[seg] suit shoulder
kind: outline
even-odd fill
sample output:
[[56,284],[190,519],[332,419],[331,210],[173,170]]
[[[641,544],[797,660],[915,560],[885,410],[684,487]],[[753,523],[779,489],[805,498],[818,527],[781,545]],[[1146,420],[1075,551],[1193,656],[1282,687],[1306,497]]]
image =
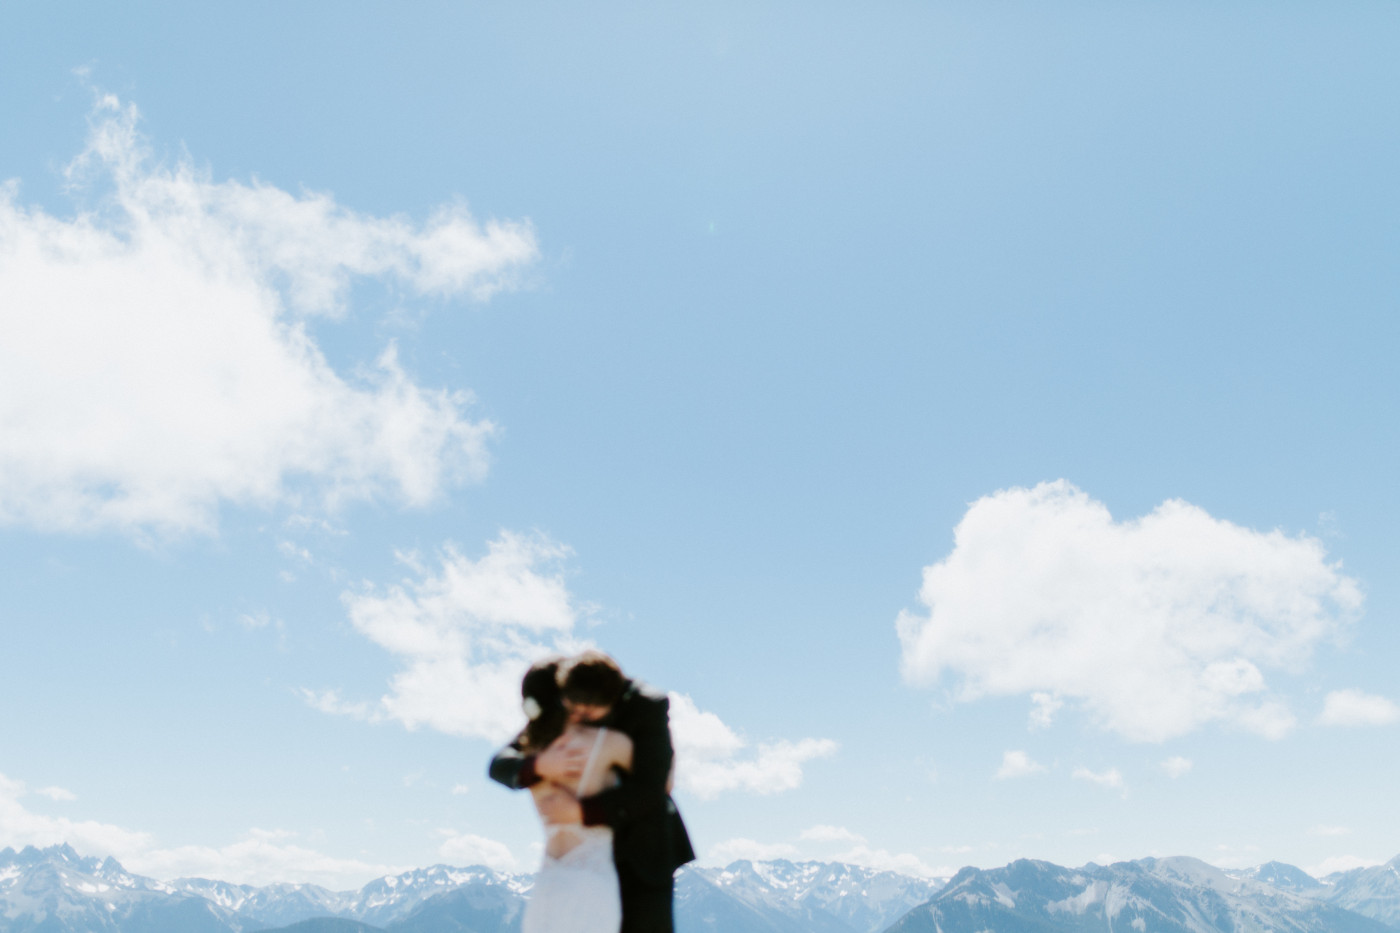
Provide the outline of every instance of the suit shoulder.
[[667,693],[640,681],[632,680],[625,694],[628,701],[643,705],[659,706],[663,708],[669,708],[669,698]]

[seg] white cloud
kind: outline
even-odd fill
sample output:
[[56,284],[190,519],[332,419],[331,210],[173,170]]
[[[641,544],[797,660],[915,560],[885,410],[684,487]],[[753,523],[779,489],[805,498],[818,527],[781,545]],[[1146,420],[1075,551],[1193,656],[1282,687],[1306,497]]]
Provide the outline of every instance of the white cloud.
[[1334,837],[1349,835],[1351,832],[1351,828],[1345,826],[1325,825],[1319,825],[1308,830],[1311,835]]
[[858,865],[878,871],[888,871],[925,878],[945,878],[955,874],[956,869],[948,866],[931,866],[917,856],[910,853],[892,853],[883,849],[875,849],[865,845],[858,845],[852,849],[841,853],[833,857],[835,861]]
[[867,841],[861,836],[845,828],[827,825],[817,825],[804,830],[799,837],[802,841],[829,842],[836,842],[858,844],[863,844]]
[[381,591],[368,587],[341,595],[355,629],[399,659],[401,667],[391,680],[390,691],[375,704],[346,703],[336,691],[303,691],[309,702],[320,710],[363,718],[397,721],[412,729],[424,726],[446,733],[500,741],[514,734],[524,722],[518,695],[520,677],[531,662],[552,652],[577,648],[571,634],[576,615],[559,566],[569,550],[544,538],[504,532],[475,561],[446,545],[435,571],[408,554],[402,557],[417,576]]
[[431,502],[447,484],[483,474],[491,423],[466,418],[469,394],[419,387],[400,366],[392,344],[365,370],[349,376],[333,370],[305,325],[306,315],[339,316],[352,277],[389,277],[416,294],[485,297],[509,285],[538,252],[528,224],[477,224],[460,206],[441,210],[424,224],[358,215],[323,194],[294,195],[260,182],[213,181],[186,161],[164,166],[149,155],[137,129],[137,110],[107,96],[94,113],[88,146],[69,174],[95,194],[97,206],[66,219],[18,203],[18,184],[0,185],[0,329],[0,521],[55,531],[113,529],[138,535],[213,530],[221,505],[319,505],[383,497],[414,506]]
[[1172,756],[1161,762],[1161,768],[1171,778],[1179,778],[1185,775],[1191,771],[1193,767],[1193,763],[1190,759],[1180,756]]
[[798,849],[790,843],[763,843],[745,838],[735,838],[717,844],[711,847],[707,855],[706,861],[713,865],[725,866],[739,860],[760,861],[797,858]]
[[451,830],[438,830],[445,838],[438,850],[440,855],[454,865],[464,867],[480,865],[503,872],[515,872],[521,869],[520,862],[504,843],[469,833],[457,833]]
[[462,783],[456,783],[451,789],[451,794],[454,796],[460,796],[468,794],[471,791],[469,785]]
[[1030,723],[1033,728],[1044,728],[1050,726],[1053,722],[1054,716],[1063,705],[1063,700],[1054,694],[1041,692],[1031,694],[1032,708],[1030,715]]
[[1007,779],[1025,776],[1044,771],[1044,766],[1033,761],[1026,752],[1018,750],[1009,750],[1004,753],[1002,762],[994,776],[995,779]]
[[61,802],[71,802],[77,799],[74,793],[64,788],[55,786],[37,789],[34,793],[54,801]]
[[1330,692],[1324,699],[1324,708],[1318,719],[1319,724],[1333,726],[1368,726],[1387,725],[1400,721],[1400,705],[1386,698],[1376,695],[1367,694],[1359,690],[1348,689]]
[[1383,864],[1382,860],[1372,859],[1350,855],[1328,857],[1319,863],[1304,868],[1305,872],[1315,878],[1321,879],[1333,873],[1348,871],[1359,868],[1368,868]]
[[323,713],[346,716],[363,721],[375,721],[375,711],[372,705],[363,701],[347,701],[341,698],[339,691],[332,689],[317,691],[306,688],[299,688],[298,692],[309,706]]
[[[902,671],[908,682],[930,686],[946,674],[957,675],[956,700],[1035,693],[1078,704],[1100,726],[1135,741],[1162,741],[1218,720],[1277,738],[1293,726],[1293,714],[1268,692],[1264,669],[1300,670],[1321,640],[1336,636],[1363,603],[1357,583],[1327,561],[1322,543],[1312,537],[1258,532],[1220,520],[1185,502],[1172,499],[1137,521],[1115,522],[1105,507],[1065,481],[1001,491],[973,503],[956,529],[954,550],[944,560],[925,568],[920,598],[928,614],[901,613],[896,624],[902,647]],[[1033,721],[1049,719],[1048,701],[1037,700]]]
[[1089,782],[1108,789],[1122,790],[1126,787],[1122,774],[1114,767],[1101,772],[1095,772],[1082,766],[1075,769],[1072,774],[1072,778]]
[[[546,538],[503,532],[478,561],[467,558],[450,545],[444,548],[435,569],[415,552],[398,556],[415,577],[381,591],[371,587],[341,595],[355,629],[398,658],[401,667],[391,680],[390,692],[374,704],[344,701],[337,690],[301,690],[305,702],[322,711],[372,721],[395,720],[410,728],[425,726],[450,734],[504,741],[524,724],[519,698],[519,680],[530,662],[550,654],[569,654],[586,646],[573,634],[577,616],[560,567],[570,551]],[[706,799],[731,790],[773,794],[799,787],[806,761],[834,754],[837,744],[828,739],[779,740],[752,745],[712,713],[701,711],[690,697],[672,693],[671,724],[677,756],[677,787]]]
[[338,889],[355,887],[398,868],[331,856],[290,842],[294,835],[283,831],[250,830],[242,839],[222,847],[192,846],[161,847],[151,834],[104,823],[38,815],[24,807],[25,785],[0,773],[0,847],[51,846],[66,842],[85,855],[114,856],[129,871],[162,879],[181,877],[208,877],[239,883],[260,885],[280,881],[315,883]]
[[749,744],[712,713],[701,711],[689,696],[671,692],[671,722],[676,755],[676,787],[706,800],[727,791],[742,790],[763,794],[775,793],[795,789],[802,784],[804,765],[807,761],[833,755],[838,745],[830,739],[808,739],[760,743],[750,751]]

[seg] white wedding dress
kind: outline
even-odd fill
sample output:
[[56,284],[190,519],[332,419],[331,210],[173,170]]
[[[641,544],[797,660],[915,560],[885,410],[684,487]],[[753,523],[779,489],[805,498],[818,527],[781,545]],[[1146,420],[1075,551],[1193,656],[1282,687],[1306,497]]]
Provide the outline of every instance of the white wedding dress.
[[[523,913],[521,933],[618,933],[621,927],[621,905],[618,879],[613,856],[613,832],[609,826],[545,825],[550,842],[562,834],[571,834],[579,841],[558,859],[546,853]],[[579,783],[580,788],[589,786],[605,731],[599,728]]]

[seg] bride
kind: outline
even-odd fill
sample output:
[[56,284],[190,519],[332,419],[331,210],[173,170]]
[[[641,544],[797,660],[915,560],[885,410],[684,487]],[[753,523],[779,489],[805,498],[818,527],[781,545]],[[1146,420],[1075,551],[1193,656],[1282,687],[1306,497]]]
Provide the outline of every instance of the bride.
[[590,796],[617,784],[615,769],[625,771],[631,768],[633,748],[629,736],[608,728],[569,722],[556,680],[558,660],[536,662],[525,675],[521,686],[523,705],[529,721],[518,741],[525,752],[536,755],[550,748],[586,754],[586,763],[576,782],[540,781],[529,788],[545,828],[546,842],[543,860],[522,917],[521,933],[618,933],[621,926],[621,900],[613,853],[613,832],[610,827],[548,821],[550,798],[561,794],[579,798]]

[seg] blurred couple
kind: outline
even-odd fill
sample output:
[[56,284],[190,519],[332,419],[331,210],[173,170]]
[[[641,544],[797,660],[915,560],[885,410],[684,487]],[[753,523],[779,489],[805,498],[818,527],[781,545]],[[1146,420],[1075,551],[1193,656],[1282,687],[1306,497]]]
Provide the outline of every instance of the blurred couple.
[[572,658],[554,658],[535,663],[524,676],[520,693],[528,722],[523,731],[491,760],[489,777],[511,789],[529,789],[547,835],[544,857],[522,919],[522,933],[673,933],[674,870],[695,858],[687,832],[670,795],[674,760],[667,696],[623,675],[615,660],[600,652],[589,651]]

